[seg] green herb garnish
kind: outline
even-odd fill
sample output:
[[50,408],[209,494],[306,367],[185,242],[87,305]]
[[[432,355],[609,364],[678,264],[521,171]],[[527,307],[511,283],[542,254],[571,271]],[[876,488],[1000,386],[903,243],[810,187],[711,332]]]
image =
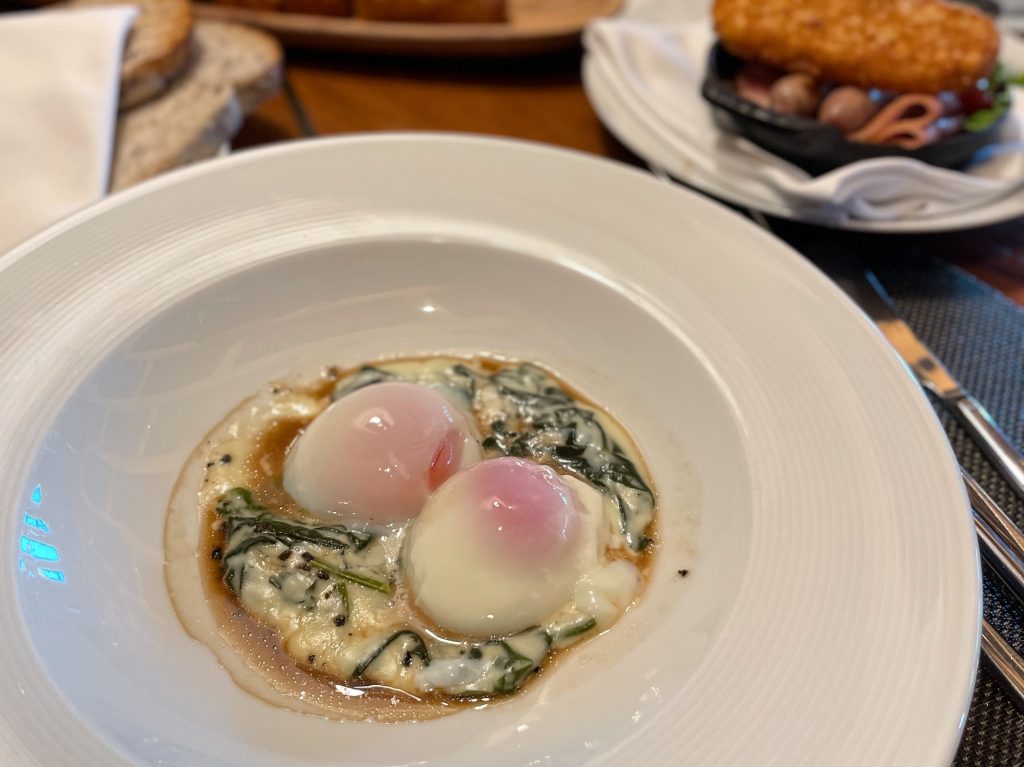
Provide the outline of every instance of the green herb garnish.
[[378,592],[386,594],[390,593],[390,586],[388,583],[363,576],[348,570],[340,569],[315,557],[309,561],[311,566],[316,566],[335,577]]
[[992,106],[975,111],[964,120],[964,130],[970,132],[980,132],[988,129],[1007,114],[1012,104],[1011,86],[1024,86],[1024,73],[1012,74],[1007,73],[1001,64],[997,64],[990,79],[994,100]]

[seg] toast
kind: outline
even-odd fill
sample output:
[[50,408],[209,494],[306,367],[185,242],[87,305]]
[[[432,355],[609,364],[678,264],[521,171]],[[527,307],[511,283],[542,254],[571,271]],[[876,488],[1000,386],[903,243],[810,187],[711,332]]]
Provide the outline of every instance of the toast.
[[122,189],[170,169],[216,155],[239,131],[245,114],[275,94],[280,86],[283,56],[279,44],[269,35],[246,27],[211,21],[198,21],[194,27],[195,59],[190,68],[160,97],[122,114],[118,121],[111,185],[112,190]]

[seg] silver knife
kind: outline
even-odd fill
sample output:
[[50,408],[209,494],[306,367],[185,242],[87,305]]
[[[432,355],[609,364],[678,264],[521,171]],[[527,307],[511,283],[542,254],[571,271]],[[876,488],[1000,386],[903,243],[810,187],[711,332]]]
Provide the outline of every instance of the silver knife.
[[[935,395],[946,408],[956,416],[1020,497],[1024,499],[1024,459],[1008,440],[982,406],[960,386],[953,376],[896,312],[888,295],[873,273],[864,271],[862,279],[841,279],[840,284],[874,322],[904,361],[921,386]],[[976,483],[966,478],[973,506],[982,518],[998,535],[1018,560],[1024,563],[1024,536],[1009,517],[986,496],[979,500]]]
[[985,408],[959,385],[950,373],[896,312],[887,293],[873,273],[865,271],[863,284],[851,282],[847,291],[877,325],[908,366],[920,385],[935,395],[949,411],[953,413],[982,449],[1020,498],[1024,499],[1024,458],[1003,433]]

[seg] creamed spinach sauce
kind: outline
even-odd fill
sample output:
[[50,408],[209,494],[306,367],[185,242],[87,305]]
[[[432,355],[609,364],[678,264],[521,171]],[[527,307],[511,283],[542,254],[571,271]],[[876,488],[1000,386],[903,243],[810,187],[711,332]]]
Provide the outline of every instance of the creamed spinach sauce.
[[[595,631],[597,619],[573,602],[545,623],[507,637],[479,640],[443,636],[412,619],[411,598],[398,577],[404,526],[358,530],[339,525],[314,525],[299,520],[295,514],[262,506],[248,489],[239,487],[226,492],[217,503],[215,528],[221,542],[212,552],[221,569],[223,583],[251,614],[280,631],[286,652],[311,668],[352,683],[383,683],[414,694],[429,692],[470,699],[514,693],[554,650],[569,646]],[[486,457],[517,456],[552,466],[599,490],[614,538],[607,546],[624,559],[637,562],[652,542],[647,533],[656,512],[654,494],[624,446],[609,434],[597,412],[582,405],[547,372],[529,363],[506,367],[436,360],[425,363],[398,363],[362,368],[336,385],[332,399],[383,381],[410,380],[437,388],[475,418]]]

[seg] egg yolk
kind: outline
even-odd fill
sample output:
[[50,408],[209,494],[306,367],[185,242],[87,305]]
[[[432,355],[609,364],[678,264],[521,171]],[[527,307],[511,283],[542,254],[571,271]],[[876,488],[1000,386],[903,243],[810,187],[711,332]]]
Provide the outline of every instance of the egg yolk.
[[424,509],[411,525],[403,554],[403,566],[416,606],[442,629],[478,637],[506,635],[542,622],[570,601],[578,578],[582,523],[577,501],[569,487],[552,469],[521,459],[507,457],[484,461],[454,475],[432,495]]
[[365,387],[340,398],[317,416],[290,447],[284,468],[284,486],[295,501],[317,517],[333,522],[354,520],[380,524],[401,522],[419,513],[431,493],[462,467],[480,460],[480,449],[463,414],[440,393],[427,387],[407,382],[386,382]]

